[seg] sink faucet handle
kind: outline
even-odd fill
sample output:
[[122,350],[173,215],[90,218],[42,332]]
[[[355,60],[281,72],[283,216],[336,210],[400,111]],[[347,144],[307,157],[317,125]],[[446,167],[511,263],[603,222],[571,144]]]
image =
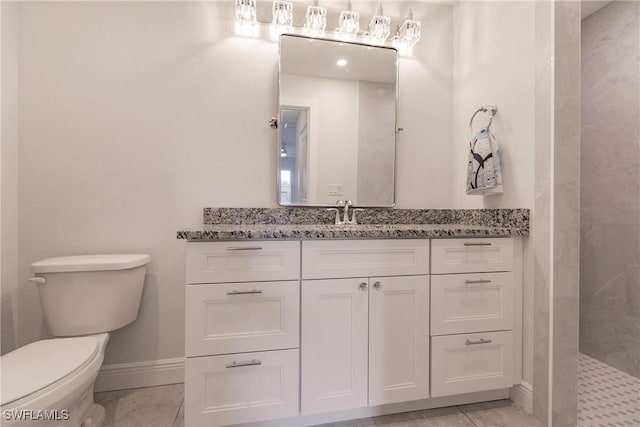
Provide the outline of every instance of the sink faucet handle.
[[330,211],[335,211],[335,225],[342,225],[343,223],[340,219],[340,212],[338,208],[328,208],[325,210]]
[[345,205],[345,201],[343,200],[337,200],[336,202],[336,206],[340,207],[344,207]]
[[357,225],[358,224],[356,214],[356,212],[361,212],[365,210],[362,208],[355,208],[351,211],[353,211],[351,220],[348,222],[353,225]]
[[354,205],[353,204],[352,200],[347,200],[344,205],[344,209],[343,222],[345,224],[350,224],[351,222],[350,218],[349,217],[349,208]]

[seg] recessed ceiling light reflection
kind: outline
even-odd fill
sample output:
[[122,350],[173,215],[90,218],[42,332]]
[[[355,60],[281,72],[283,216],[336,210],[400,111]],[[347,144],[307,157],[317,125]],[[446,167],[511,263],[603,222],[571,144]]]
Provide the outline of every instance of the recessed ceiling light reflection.
[[348,62],[347,61],[346,59],[339,59],[338,61],[337,59],[336,65],[342,67],[346,66]]

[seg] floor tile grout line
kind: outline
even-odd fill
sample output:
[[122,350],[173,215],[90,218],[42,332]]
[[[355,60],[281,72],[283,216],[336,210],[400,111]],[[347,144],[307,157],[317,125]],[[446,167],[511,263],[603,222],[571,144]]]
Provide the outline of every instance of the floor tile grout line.
[[459,405],[455,407],[474,425],[472,426],[478,427],[478,426],[468,414],[463,410],[461,406],[460,407]]
[[172,422],[171,427],[175,426],[177,420],[181,410],[184,404],[184,396],[181,401],[181,404],[179,405],[175,415]]

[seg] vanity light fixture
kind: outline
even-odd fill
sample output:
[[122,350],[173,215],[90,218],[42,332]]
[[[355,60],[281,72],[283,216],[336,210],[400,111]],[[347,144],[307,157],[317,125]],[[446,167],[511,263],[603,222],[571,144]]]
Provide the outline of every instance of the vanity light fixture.
[[356,38],[358,34],[359,30],[359,20],[360,14],[356,11],[352,11],[351,4],[350,0],[347,3],[347,8],[341,12],[338,22],[338,27],[335,31],[335,35],[338,39],[347,40],[351,40]]
[[259,31],[259,26],[257,25],[256,12],[256,0],[235,0],[236,23],[235,27],[236,33],[241,36],[254,37],[258,35]]
[[308,6],[306,14],[306,22],[304,26],[304,31],[307,35],[315,37],[321,36],[324,32],[326,28],[326,18],[327,12],[326,8],[318,5],[318,0],[314,0],[314,4],[309,6]]
[[369,30],[364,36],[367,41],[373,44],[382,44],[386,41],[390,34],[390,17],[384,16],[381,3],[378,8],[377,13],[371,20],[369,24]]
[[235,4],[236,8],[236,22],[238,25],[245,26],[245,25],[250,26],[257,24],[256,15],[256,0],[236,0]]
[[412,10],[410,9],[407,19],[402,23],[393,39],[394,44],[398,47],[402,54],[410,54],[411,48],[420,40],[421,34],[421,23],[414,20]]
[[271,30],[276,34],[281,34],[288,31],[291,31],[293,27],[293,3],[289,1],[283,1],[275,0],[273,2]]

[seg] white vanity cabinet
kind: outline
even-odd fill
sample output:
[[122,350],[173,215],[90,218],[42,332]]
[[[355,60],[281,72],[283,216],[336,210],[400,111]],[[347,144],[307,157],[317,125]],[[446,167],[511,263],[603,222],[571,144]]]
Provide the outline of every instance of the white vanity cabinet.
[[409,240],[327,241],[303,241],[302,295],[301,392],[301,411],[303,415],[414,400],[424,399],[429,396],[429,309],[428,240]]
[[436,397],[512,387],[514,381],[514,308],[517,304],[516,297],[521,297],[519,282],[514,280],[514,241],[510,238],[444,239],[432,240],[431,295],[433,303],[431,309],[431,396]]
[[332,420],[353,418],[434,406],[430,398],[442,396],[441,406],[506,397],[505,392],[520,379],[521,355],[522,248],[520,239],[503,238],[439,239],[297,240],[189,242],[187,250],[185,400],[185,427],[222,426],[282,419],[283,425],[312,425]]
[[299,308],[300,242],[296,241],[259,242],[193,242],[188,244],[186,302],[185,426],[219,426],[290,417],[298,414],[299,388]]

